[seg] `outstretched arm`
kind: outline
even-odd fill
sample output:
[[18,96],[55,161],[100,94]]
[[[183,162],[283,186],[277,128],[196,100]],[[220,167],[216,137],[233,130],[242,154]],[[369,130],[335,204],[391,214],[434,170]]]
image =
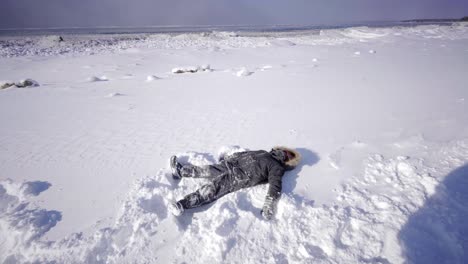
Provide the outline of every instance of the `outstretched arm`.
[[275,168],[270,171],[268,179],[269,187],[267,195],[261,212],[263,217],[269,221],[273,216],[275,214],[277,201],[278,201],[281,195],[282,185],[282,177],[284,173],[284,169],[280,168]]

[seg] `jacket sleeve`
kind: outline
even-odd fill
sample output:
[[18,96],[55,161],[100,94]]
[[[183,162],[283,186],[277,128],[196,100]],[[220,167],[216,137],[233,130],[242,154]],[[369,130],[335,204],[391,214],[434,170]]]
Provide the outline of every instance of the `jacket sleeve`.
[[241,151],[243,152],[236,152],[230,155],[225,155],[223,156],[223,160],[232,160],[238,158],[243,155],[247,153],[246,151]]
[[281,195],[282,187],[282,177],[284,173],[284,169],[277,167],[275,167],[270,170],[268,177],[269,188],[268,190],[267,197],[271,197],[273,200],[277,200]]
[[268,192],[266,196],[264,204],[261,211],[262,216],[269,221],[275,213],[276,209],[276,204],[278,200],[281,195],[282,183],[282,177],[284,173],[284,169],[280,168],[274,168],[270,170],[268,177],[269,187]]

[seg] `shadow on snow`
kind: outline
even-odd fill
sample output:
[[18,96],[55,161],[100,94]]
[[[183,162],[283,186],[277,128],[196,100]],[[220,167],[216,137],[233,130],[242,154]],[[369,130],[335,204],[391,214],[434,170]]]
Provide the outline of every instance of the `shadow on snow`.
[[400,231],[398,236],[403,250],[403,253],[409,263],[468,263],[468,163],[450,173],[437,188],[435,194],[427,200],[423,207],[410,216],[407,222]]

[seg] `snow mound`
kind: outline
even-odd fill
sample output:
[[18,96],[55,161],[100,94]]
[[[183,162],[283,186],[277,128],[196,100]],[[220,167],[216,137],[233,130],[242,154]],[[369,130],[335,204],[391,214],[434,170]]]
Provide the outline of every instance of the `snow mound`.
[[252,75],[255,72],[250,71],[245,67],[243,67],[234,74],[238,77],[244,77]]
[[269,70],[273,68],[273,66],[269,65],[265,65],[261,67],[260,66],[260,71],[264,71]]
[[123,96],[125,95],[117,92],[114,93],[111,93],[106,96],[107,97],[118,97]]
[[161,79],[161,78],[155,75],[148,75],[146,79],[147,82],[150,82]]
[[98,77],[96,76],[92,76],[88,78],[87,81],[90,82],[97,82],[108,81],[109,79],[105,76]]

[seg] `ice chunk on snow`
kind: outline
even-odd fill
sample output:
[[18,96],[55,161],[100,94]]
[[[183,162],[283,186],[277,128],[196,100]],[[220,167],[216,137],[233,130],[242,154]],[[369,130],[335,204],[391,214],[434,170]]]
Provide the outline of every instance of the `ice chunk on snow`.
[[5,89],[10,87],[14,85],[14,82],[6,81],[0,81],[0,89]]
[[25,79],[20,81],[16,83],[15,82],[15,86],[18,88],[33,87],[39,86],[39,83],[36,81],[32,79]]
[[203,71],[211,71],[211,68],[209,64],[205,64],[201,66],[195,66],[177,67],[172,69],[172,73],[176,74],[185,73],[193,73]]
[[194,73],[198,71],[198,67],[192,66],[188,66],[190,67],[182,67],[174,68],[172,69],[172,73],[176,74],[185,73]]
[[374,50],[369,50],[370,55],[371,54],[375,54],[377,52]]
[[360,51],[356,51],[355,53],[354,51],[354,55],[360,55],[362,53]]

